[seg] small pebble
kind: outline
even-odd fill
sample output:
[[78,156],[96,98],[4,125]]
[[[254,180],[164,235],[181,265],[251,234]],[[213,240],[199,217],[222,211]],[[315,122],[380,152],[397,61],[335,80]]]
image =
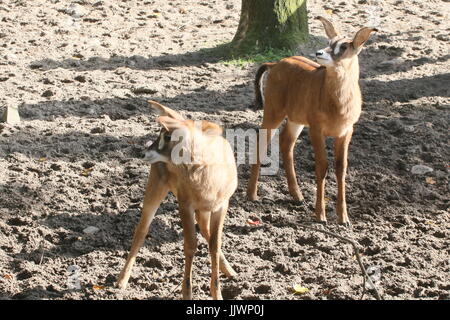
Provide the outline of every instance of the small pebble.
[[433,171],[433,169],[427,166],[423,165],[416,165],[411,168],[411,173],[416,174],[425,174]]
[[51,90],[47,90],[42,93],[42,97],[50,97],[54,95],[54,94]]
[[79,82],[84,83],[86,82],[86,77],[81,75],[77,76],[73,79]]
[[80,5],[75,3],[73,4],[72,4],[66,9],[65,10],[66,13],[74,18],[80,18],[86,15],[87,13],[85,8]]
[[88,234],[93,234],[97,233],[100,229],[94,226],[89,226],[83,230],[83,233]]

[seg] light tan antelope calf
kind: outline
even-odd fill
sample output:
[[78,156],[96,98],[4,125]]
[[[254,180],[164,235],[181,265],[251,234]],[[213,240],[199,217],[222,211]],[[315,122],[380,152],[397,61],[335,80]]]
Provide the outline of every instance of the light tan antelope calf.
[[[249,199],[257,200],[257,183],[260,167],[260,156],[266,153],[268,143],[273,135],[272,130],[278,128],[286,117],[287,122],[280,136],[280,145],[290,193],[297,200],[303,200],[303,196],[298,185],[294,168],[293,153],[295,143],[304,126],[308,126],[315,157],[315,168],[317,187],[315,214],[318,222],[326,222],[324,194],[327,169],[327,158],[325,141],[326,137],[334,137],[335,168],[338,186],[337,211],[339,223],[349,224],[347,213],[345,195],[345,180],[349,143],[351,139],[354,124],[360,116],[362,103],[361,91],[358,83],[359,75],[358,55],[371,33],[378,30],[371,28],[363,28],[357,32],[353,39],[342,37],[328,20],[322,17],[318,17],[323,24],[329,40],[329,47],[316,52],[317,63],[304,57],[296,56],[283,59],[276,63],[265,63],[258,69],[255,81],[256,107],[264,107],[264,112],[261,128],[268,130],[267,141],[260,144],[257,163],[253,165],[247,191]],[[263,103],[260,83],[264,72],[268,73],[265,86]]]
[[227,213],[229,201],[237,186],[237,172],[233,152],[230,145],[222,136],[222,128],[216,124],[204,121],[186,120],[178,113],[153,101],[149,101],[152,107],[161,115],[156,121],[163,127],[157,140],[146,149],[145,158],[151,165],[150,177],[147,184],[141,218],[134,235],[132,246],[125,265],[119,277],[117,286],[125,289],[138,252],[144,241],[151,223],[157,210],[169,191],[173,192],[178,201],[184,236],[185,271],[182,286],[183,299],[192,299],[192,270],[193,260],[197,247],[197,240],[195,226],[195,219],[198,224],[202,235],[207,240],[211,257],[211,294],[214,299],[222,299],[219,281],[219,267],[226,276],[231,277],[236,274],[225,258],[221,250],[223,222]]

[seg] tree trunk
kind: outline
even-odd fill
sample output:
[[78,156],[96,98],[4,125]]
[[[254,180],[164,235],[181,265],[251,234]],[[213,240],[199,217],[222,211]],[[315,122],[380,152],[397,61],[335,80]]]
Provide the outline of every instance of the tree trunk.
[[308,39],[308,29],[306,4],[307,0],[242,0],[241,14],[238,29],[232,42],[233,49],[241,53],[249,53],[256,50],[260,51],[268,49],[293,49],[299,44]]

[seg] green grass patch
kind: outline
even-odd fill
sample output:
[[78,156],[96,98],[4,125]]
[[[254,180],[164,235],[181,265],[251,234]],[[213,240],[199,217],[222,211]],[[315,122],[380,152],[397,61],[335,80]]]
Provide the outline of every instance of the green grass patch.
[[235,56],[231,55],[228,60],[220,61],[226,65],[232,65],[241,67],[245,67],[249,64],[258,63],[258,64],[268,62],[274,61],[278,61],[284,58],[295,55],[295,50],[287,49],[275,49],[269,48],[263,51],[256,51],[252,53]]
[[292,56],[296,54],[295,50],[289,49],[275,49],[269,48],[262,50],[258,50],[256,49],[252,50],[248,53],[234,53],[229,42],[224,44],[220,44],[214,47],[210,48],[201,49],[200,51],[204,54],[208,56],[217,58],[217,62],[227,65],[235,66],[243,68],[250,64],[267,62],[276,61],[280,60],[286,57]]

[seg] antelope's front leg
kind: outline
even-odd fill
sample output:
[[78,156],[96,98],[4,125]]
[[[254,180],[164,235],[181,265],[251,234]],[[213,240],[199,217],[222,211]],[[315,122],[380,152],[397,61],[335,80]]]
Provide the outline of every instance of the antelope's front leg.
[[211,281],[210,288],[211,294],[214,300],[222,300],[222,297],[219,279],[219,269],[221,252],[222,240],[223,226],[228,207],[228,204],[224,204],[222,208],[214,212],[211,212],[210,225],[210,232],[209,247],[211,258]]
[[163,169],[159,164],[154,164],[151,168],[150,176],[147,184],[141,216],[139,223],[136,228],[133,239],[132,245],[125,264],[118,278],[117,287],[121,289],[125,289],[128,283],[131,273],[132,268],[135,262],[136,257],[140,248],[144,242],[150,225],[160,204],[166,196],[169,190],[166,178],[163,173]]
[[327,173],[327,157],[325,141],[325,137],[320,130],[310,128],[310,135],[315,157],[315,170],[317,187],[316,200],[315,212],[317,221],[326,223],[325,198],[324,200],[325,186],[325,180]]
[[187,205],[180,202],[180,212],[183,230],[184,242],[185,267],[185,271],[182,286],[182,292],[184,300],[192,300],[192,268],[194,256],[196,252],[197,248],[197,239],[196,235],[195,224],[194,211],[190,205]]
[[348,150],[349,144],[351,140],[353,130],[351,129],[343,136],[335,139],[334,149],[335,157],[335,169],[338,188],[337,199],[337,205],[336,210],[338,218],[338,222],[341,224],[350,224],[347,213],[346,201],[345,188],[345,182],[347,166]]

